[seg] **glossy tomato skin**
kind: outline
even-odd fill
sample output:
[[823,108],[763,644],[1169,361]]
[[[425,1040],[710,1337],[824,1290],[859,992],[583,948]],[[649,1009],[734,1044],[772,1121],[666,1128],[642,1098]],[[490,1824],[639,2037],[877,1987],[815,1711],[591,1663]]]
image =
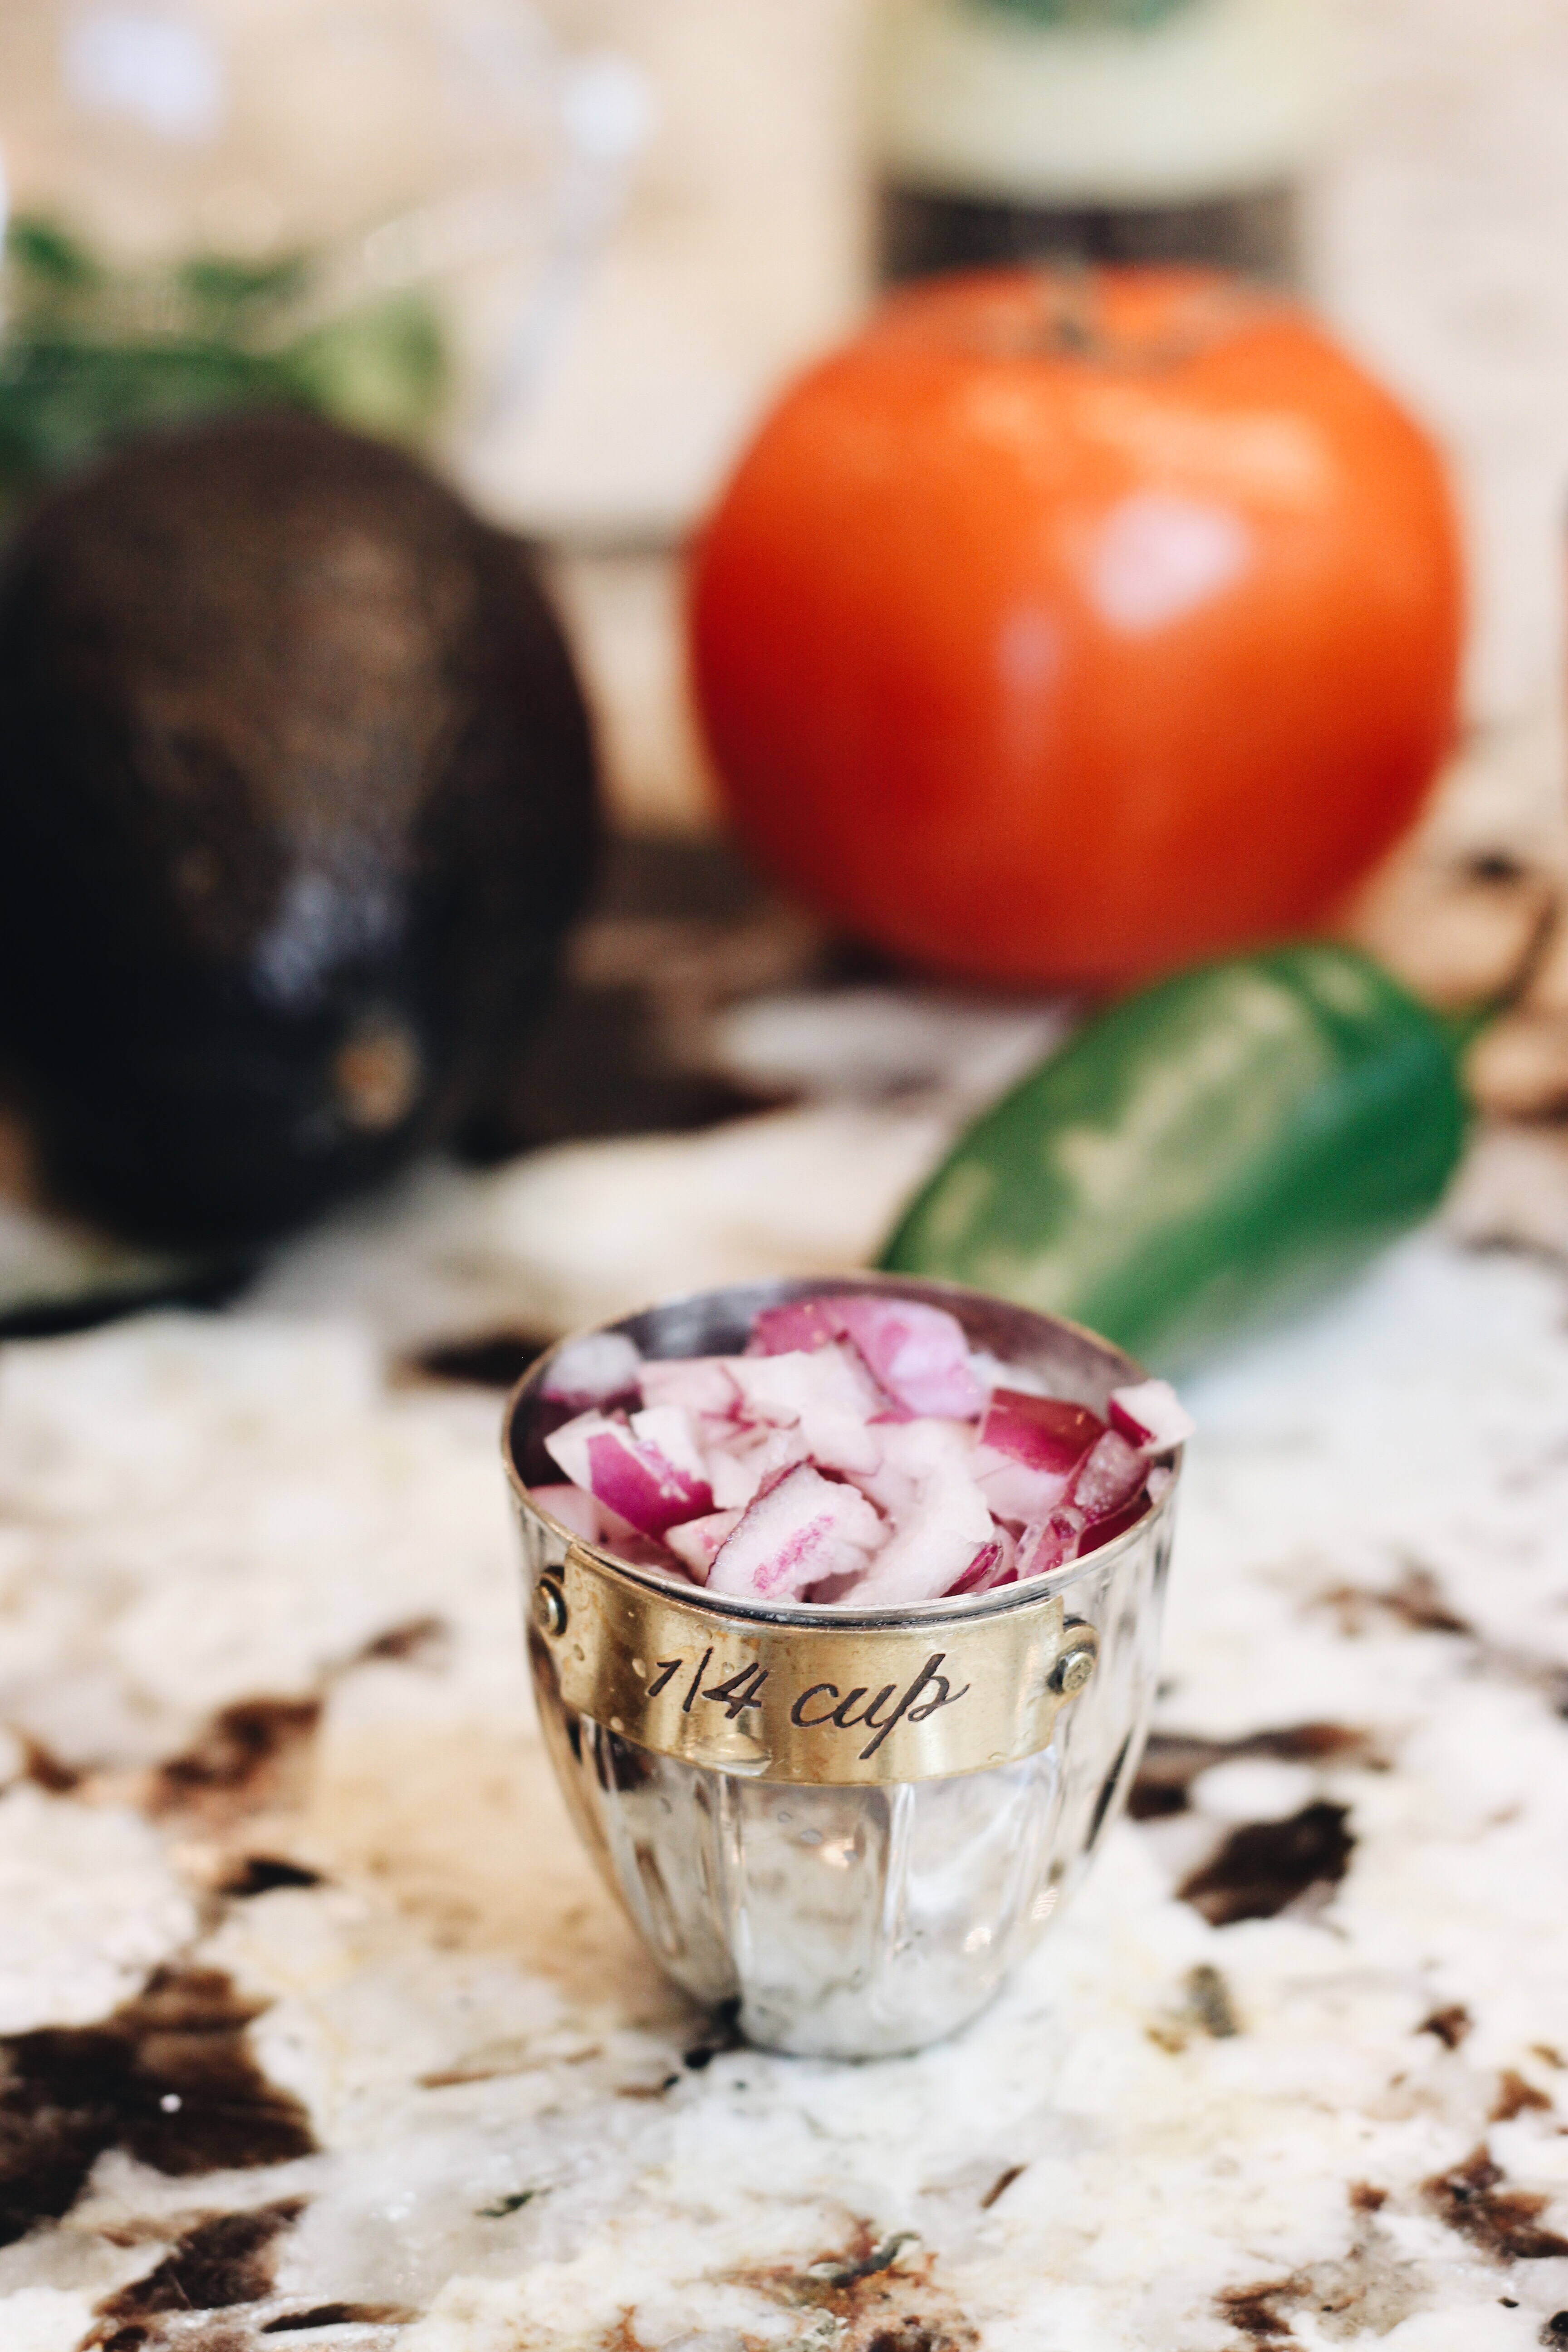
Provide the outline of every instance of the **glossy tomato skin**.
[[772,871],[856,933],[932,970],[999,983],[1119,986],[1200,957],[1309,929],[1410,823],[1453,736],[1463,601],[1457,528],[1442,466],[1424,433],[1298,309],[1194,273],[1144,270],[1061,282],[1030,270],[941,279],[904,296],[786,395],[743,458],[696,551],[690,614],[695,687],[720,779],[741,833]]

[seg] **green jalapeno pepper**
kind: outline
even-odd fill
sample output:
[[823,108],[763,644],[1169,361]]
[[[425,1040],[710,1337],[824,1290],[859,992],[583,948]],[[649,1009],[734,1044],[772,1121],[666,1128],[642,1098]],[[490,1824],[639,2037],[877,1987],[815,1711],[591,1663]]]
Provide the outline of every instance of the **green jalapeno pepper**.
[[1101,1012],[973,1127],[909,1207],[879,1259],[885,1269],[945,1277],[1089,1325],[1145,1360],[1165,1367],[1185,1360],[1238,1328],[1321,1291],[1436,1206],[1460,1153],[1468,1115],[1458,1076],[1459,1036],[1364,955],[1335,943],[1310,943],[1208,965],[1179,975]]

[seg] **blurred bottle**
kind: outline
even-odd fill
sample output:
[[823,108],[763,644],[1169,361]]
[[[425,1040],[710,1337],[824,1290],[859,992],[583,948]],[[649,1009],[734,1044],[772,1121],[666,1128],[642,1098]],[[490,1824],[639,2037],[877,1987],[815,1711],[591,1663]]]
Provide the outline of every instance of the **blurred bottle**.
[[953,268],[1034,257],[1208,262],[1288,283],[1300,277],[1300,184],[1325,125],[1330,83],[1328,0],[879,0],[870,94],[880,277],[889,281]]

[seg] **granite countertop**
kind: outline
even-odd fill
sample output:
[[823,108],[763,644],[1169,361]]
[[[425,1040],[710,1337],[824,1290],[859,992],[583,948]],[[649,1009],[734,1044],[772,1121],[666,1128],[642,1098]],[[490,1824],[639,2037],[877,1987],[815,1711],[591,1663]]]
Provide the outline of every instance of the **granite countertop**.
[[[913,2059],[844,2069],[742,2052],[663,1989],[574,1851],[536,1741],[520,1669],[510,1539],[494,1461],[494,1402],[480,1392],[388,1383],[376,1349],[353,1323],[175,1318],[11,1352],[0,1397],[13,1781],[0,1805],[1,2013],[7,2034],[0,2343],[36,2352],[94,2342],[232,2352],[282,2334],[352,2347],[719,2347],[781,2343],[1186,2347],[1393,2336],[1400,2347],[1531,2345],[1568,2299],[1568,2001],[1561,1955],[1568,1779],[1563,1283],[1554,1270],[1433,1239],[1411,1244],[1331,1315],[1201,1383],[1161,1723],[1136,1804],[1079,1904],[989,2017],[952,2043]],[[891,2268],[847,2274],[908,2231]]]
[[[759,2055],[664,1985],[575,1845],[541,1748],[523,1677],[515,1550],[498,1456],[499,1388],[552,1332],[687,1285],[856,1264],[952,1127],[1060,1031],[1061,1007],[996,1006],[852,978],[807,930],[732,894],[604,910],[581,934],[552,1063],[530,1077],[539,1148],[482,1174],[437,1166],[292,1246],[228,1312],[157,1315],[0,1349],[0,2352],[1242,2352],[1254,2346],[1491,2352],[1568,2345],[1568,950],[1553,518],[1563,473],[1561,25],[1550,0],[1374,0],[1350,25],[1352,106],[1318,205],[1323,296],[1352,340],[1436,421],[1462,462],[1481,588],[1470,700],[1482,727],[1424,834],[1357,912],[1359,933],[1440,998],[1521,991],[1475,1067],[1489,1121],[1444,1219],[1311,1320],[1237,1353],[1190,1388],[1201,1424],[1184,1482],[1161,1706],[1135,1801],[1081,1895],[986,2017],[921,2056],[851,2067]],[[588,319],[536,437],[539,482],[600,480],[582,387],[681,416],[718,291],[758,277],[754,208],[708,205],[729,242],[700,284],[657,186],[639,233],[668,263]],[[573,559],[559,572],[596,688],[623,810],[691,823],[702,793],[671,664],[673,575],[667,558]],[[96,1263],[93,1244],[0,1201],[0,1302],[68,1292]],[[689,469],[699,489],[785,341],[826,331],[769,303]],[[759,149],[790,238],[839,252],[845,223]],[[773,10],[779,42],[846,47],[854,7]],[[653,393],[616,337],[660,320]],[[685,509],[664,434],[651,510]],[[653,18],[610,1],[585,13],[619,37]],[[670,23],[727,23],[720,0],[689,0]],[[643,1136],[609,1139],[634,1088]]]
[[535,1332],[684,1281],[853,1262],[963,1104],[1041,1045],[1060,1014],[858,986],[731,1004],[712,1027],[730,1079],[797,1100],[689,1134],[558,1146],[483,1174],[436,1170],[298,1245],[230,1312],[154,1316],[0,1351],[0,2336],[5,2352],[721,2352],[796,2344],[868,2352],[1205,2352],[1267,2344],[1473,2352],[1568,2342],[1568,1307],[1566,1158],[1549,1128],[1489,1134],[1443,1227],[1411,1240],[1315,1319],[1248,1347],[1198,1381],[1157,1732],[1134,1801],[1080,1898],[989,2015],[954,2041],[912,2058],[848,2067],[759,2055],[666,1988],[578,1852],[540,1748],[522,1672],[514,1546],[498,1459],[496,1389]]

